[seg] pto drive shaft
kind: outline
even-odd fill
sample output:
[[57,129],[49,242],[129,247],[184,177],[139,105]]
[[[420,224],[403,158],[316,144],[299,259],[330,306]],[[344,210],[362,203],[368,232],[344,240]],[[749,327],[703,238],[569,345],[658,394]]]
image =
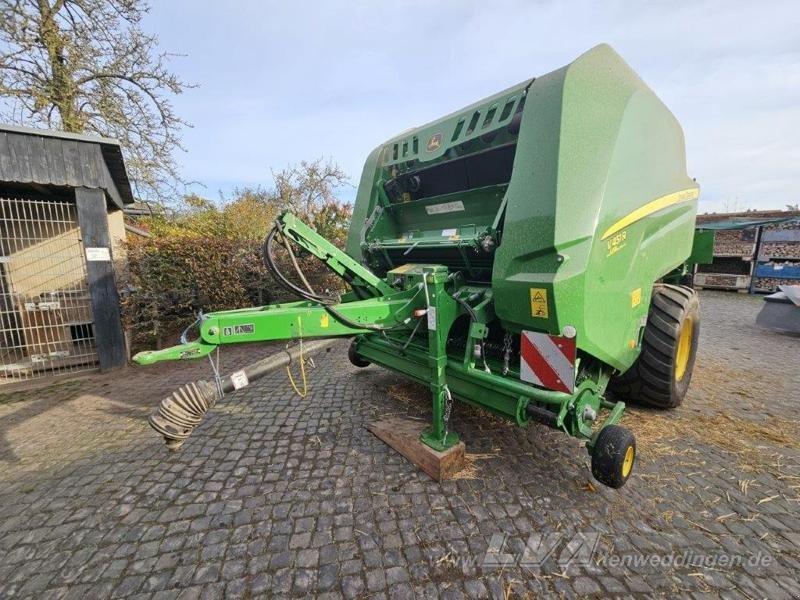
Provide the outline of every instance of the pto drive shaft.
[[[235,390],[238,384],[234,384],[235,379],[240,382],[244,380],[238,372],[221,379],[219,387],[214,381],[200,380],[183,385],[167,397],[162,400],[157,409],[147,420],[152,428],[164,437],[167,448],[174,451],[180,448],[196,426],[200,424],[205,414],[220,399],[222,394]],[[331,339],[322,339],[305,344],[293,346],[285,351],[268,357],[250,365],[243,370],[248,384],[275,370],[291,363],[303,354],[313,353],[331,346],[336,341]]]

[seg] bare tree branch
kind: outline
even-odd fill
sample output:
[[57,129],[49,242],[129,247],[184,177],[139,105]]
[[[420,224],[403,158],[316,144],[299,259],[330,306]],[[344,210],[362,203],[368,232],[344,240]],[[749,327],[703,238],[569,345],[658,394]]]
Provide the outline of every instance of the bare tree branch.
[[184,185],[174,155],[181,148],[180,133],[188,124],[175,113],[170,99],[192,87],[171,72],[168,63],[178,55],[159,52],[157,38],[142,31],[140,24],[149,7],[146,0],[0,0],[0,119],[27,125],[53,127],[76,132],[89,132],[118,139],[122,144],[129,172],[137,194],[149,199],[165,202],[182,194]]

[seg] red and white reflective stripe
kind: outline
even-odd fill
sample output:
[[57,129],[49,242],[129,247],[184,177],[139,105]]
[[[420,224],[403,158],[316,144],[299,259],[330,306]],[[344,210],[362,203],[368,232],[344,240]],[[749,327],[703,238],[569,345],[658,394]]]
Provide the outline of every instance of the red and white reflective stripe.
[[574,391],[575,375],[574,367],[576,356],[576,338],[569,338],[522,330],[521,342],[520,379],[548,389],[570,393]]

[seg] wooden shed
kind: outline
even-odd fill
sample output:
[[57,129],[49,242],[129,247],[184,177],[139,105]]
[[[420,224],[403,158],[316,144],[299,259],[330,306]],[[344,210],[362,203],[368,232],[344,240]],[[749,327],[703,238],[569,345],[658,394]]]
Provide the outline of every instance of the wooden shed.
[[127,358],[115,277],[115,262],[122,259],[120,243],[125,237],[122,207],[134,202],[119,143],[110,139],[52,131],[0,125],[0,384],[95,369],[106,369],[124,365]]

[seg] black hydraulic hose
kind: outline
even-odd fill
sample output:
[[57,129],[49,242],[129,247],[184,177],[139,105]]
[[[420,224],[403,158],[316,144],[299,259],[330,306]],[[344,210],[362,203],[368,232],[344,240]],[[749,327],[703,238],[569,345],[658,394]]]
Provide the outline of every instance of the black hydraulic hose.
[[535,421],[546,425],[553,428],[557,428],[557,415],[545,408],[529,403],[526,408],[526,412],[529,418]]
[[[466,310],[473,324],[478,322],[478,318],[477,314],[471,306],[464,300],[454,295],[455,300]],[[483,360],[484,366],[486,366],[485,353],[485,341],[481,339],[480,343],[481,351],[481,357]]]
[[[394,330],[405,326],[406,322],[401,322],[395,325],[387,327],[353,321],[335,309],[332,305],[332,298],[307,291],[294,284],[280,271],[275,262],[272,251],[275,235],[280,232],[288,246],[288,241],[281,231],[280,224],[276,223],[266,238],[264,246],[264,257],[268,267],[279,279],[289,289],[307,300],[319,302],[324,307],[326,311],[339,321],[352,328],[359,329],[366,329],[371,331],[382,332]],[[303,274],[300,267],[295,258],[292,251],[288,249],[293,261],[294,266],[302,280],[311,288]]]
[[280,224],[276,223],[276,227],[279,229],[284,246],[289,256],[296,273],[298,275],[310,294],[315,295],[315,291],[305,276],[298,262],[289,240],[284,233]]
[[297,286],[285,277],[276,265],[272,251],[275,235],[280,231],[277,223],[269,233],[264,244],[264,258],[267,265],[271,272],[289,289],[305,299],[317,301],[323,303],[330,302],[330,298],[320,295],[311,293]]
[[467,302],[456,296],[454,296],[455,300],[462,305],[469,315],[472,322],[478,322],[477,314],[471,306]]

